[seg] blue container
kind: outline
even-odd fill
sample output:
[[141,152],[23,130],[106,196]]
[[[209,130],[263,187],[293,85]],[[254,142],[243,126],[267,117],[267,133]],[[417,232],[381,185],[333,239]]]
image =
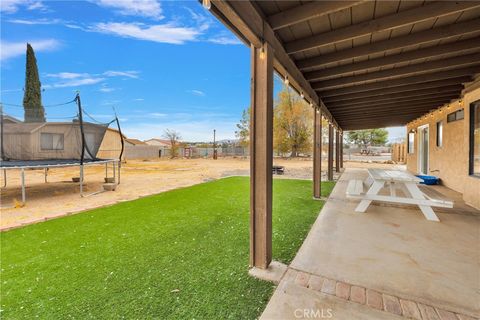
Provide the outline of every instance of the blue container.
[[429,185],[434,185],[438,184],[439,180],[440,179],[434,176],[424,175],[415,175],[418,177],[422,179],[424,181],[420,183],[422,184]]

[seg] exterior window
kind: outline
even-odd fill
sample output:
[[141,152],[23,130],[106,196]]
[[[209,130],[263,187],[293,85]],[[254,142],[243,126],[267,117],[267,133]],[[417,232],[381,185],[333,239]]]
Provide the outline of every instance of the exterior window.
[[409,154],[413,154],[414,152],[414,144],[415,134],[412,132],[411,131],[408,135],[408,152]]
[[53,133],[41,133],[41,138],[40,136],[41,144],[41,150],[63,150],[64,148],[64,136],[63,134]]
[[436,146],[438,147],[442,147],[443,143],[443,123],[442,121],[438,121],[436,125],[437,131],[436,142]]
[[459,120],[463,120],[464,118],[464,111],[465,110],[461,109],[447,115],[447,122],[453,122]]
[[471,104],[470,109],[470,153],[469,174],[475,176],[480,177],[480,100]]

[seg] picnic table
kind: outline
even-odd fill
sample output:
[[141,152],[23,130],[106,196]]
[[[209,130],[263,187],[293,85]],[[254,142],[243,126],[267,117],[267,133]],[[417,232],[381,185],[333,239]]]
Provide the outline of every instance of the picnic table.
[[[395,170],[389,170],[370,168],[368,170],[369,176],[365,181],[359,180],[350,180],[347,189],[347,197],[361,200],[355,210],[357,212],[365,212],[373,201],[377,201],[394,203],[418,205],[427,220],[434,221],[439,221],[439,219],[431,207],[442,207],[453,208],[453,202],[448,200],[433,199],[421,191],[418,185],[423,180],[405,171]],[[380,195],[379,192],[385,187],[389,187],[390,195]],[[402,190],[406,197],[397,196],[397,189]],[[368,190],[364,192],[365,186]]]

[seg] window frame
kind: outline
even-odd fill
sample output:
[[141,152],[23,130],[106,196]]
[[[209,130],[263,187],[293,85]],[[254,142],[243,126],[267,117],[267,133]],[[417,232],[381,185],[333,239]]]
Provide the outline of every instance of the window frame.
[[[415,140],[415,132],[408,132],[407,139],[407,153],[410,154],[415,154],[415,146],[414,148]],[[412,137],[412,140],[410,140],[410,137]]]
[[[49,152],[50,151],[61,151],[65,150],[65,146],[64,135],[63,133],[42,132],[40,134],[40,150],[43,151]],[[45,135],[48,135],[52,137],[52,148],[44,148],[42,137]],[[61,148],[55,148],[54,142],[53,140],[53,136],[60,136],[61,138],[62,143],[61,144]]]
[[436,145],[438,148],[442,148],[443,146],[443,128],[444,130],[443,120],[439,120],[441,121],[437,121],[436,126]]
[[469,176],[473,177],[478,178],[480,179],[480,172],[478,173],[474,173],[474,151],[475,143],[474,138],[475,138],[474,134],[475,130],[475,108],[477,108],[477,112],[480,113],[480,100],[476,100],[470,104],[469,117],[470,115],[469,132],[469,172]]

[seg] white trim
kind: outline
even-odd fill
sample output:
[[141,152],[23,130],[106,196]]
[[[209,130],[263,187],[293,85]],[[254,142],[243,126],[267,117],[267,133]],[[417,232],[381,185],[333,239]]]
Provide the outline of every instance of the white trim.
[[[428,175],[429,173],[430,147],[429,149],[430,141],[430,131],[429,124],[425,124],[418,127],[417,128],[417,162],[417,172],[420,174]],[[428,130],[427,135],[428,133],[426,149],[427,147],[427,156],[426,163],[427,165],[426,172],[423,172],[422,169],[423,166],[422,163],[425,145],[424,147],[423,142],[423,132],[424,128]]]

